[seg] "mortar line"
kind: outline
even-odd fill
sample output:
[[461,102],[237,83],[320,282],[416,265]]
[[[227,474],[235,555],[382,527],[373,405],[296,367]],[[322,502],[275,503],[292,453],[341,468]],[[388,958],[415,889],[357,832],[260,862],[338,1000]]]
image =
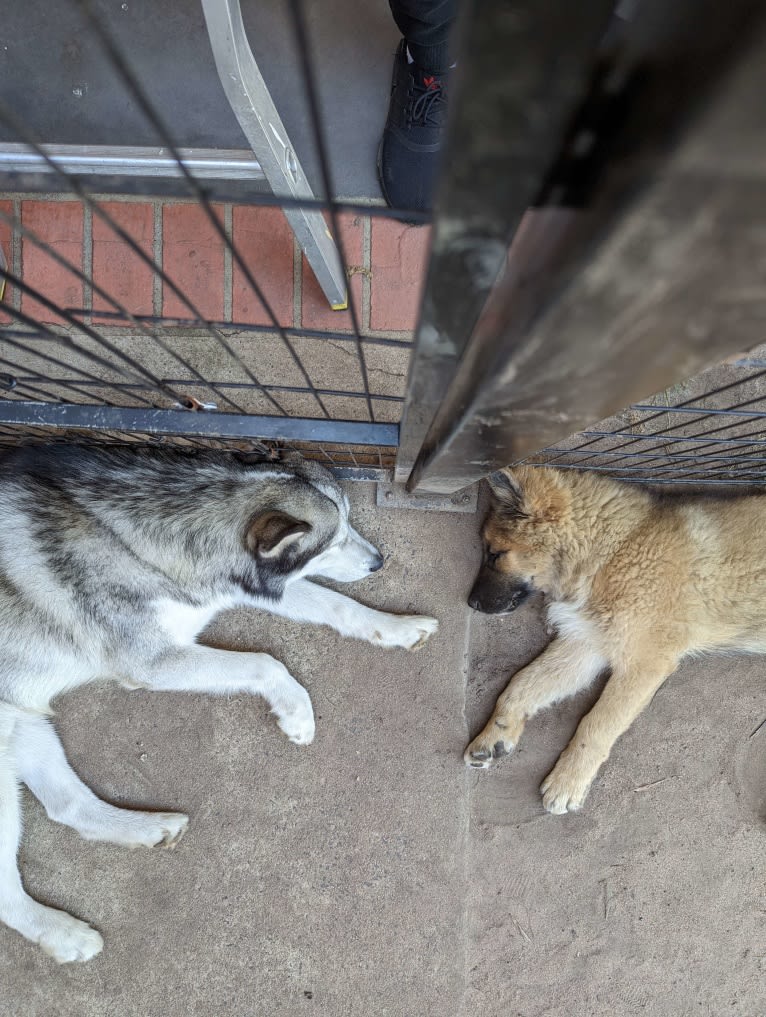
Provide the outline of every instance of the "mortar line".
[[[87,204],[83,202],[83,227],[82,250],[82,271],[88,278],[92,280],[93,268],[93,243],[92,210]],[[82,307],[90,313],[83,316],[86,323],[92,322],[92,288],[90,284],[83,282],[82,287],[83,300]]]
[[[59,200],[71,200],[71,193],[67,191],[14,190],[6,192],[7,196],[16,195],[23,199],[38,200],[54,199]],[[149,195],[141,193],[132,194],[92,191],[91,196],[94,200],[144,203],[151,199]],[[336,196],[333,200],[336,205],[350,204],[371,207],[385,207],[386,203],[383,199],[372,199],[349,194]],[[196,199],[190,195],[170,194],[157,200],[166,200],[176,203],[196,203]],[[266,207],[278,208],[279,204],[276,200],[274,204]],[[213,202],[220,203],[218,199],[213,197]],[[235,200],[232,204],[241,204]],[[268,192],[255,192],[264,194]]]
[[371,291],[372,287],[371,244],[371,220],[370,216],[365,216],[362,221],[363,228],[362,243],[363,266],[365,270],[362,274],[362,287],[361,328],[363,333],[369,332],[371,320]]
[[[11,235],[10,261],[13,273],[20,279],[22,276],[22,237],[18,230],[14,228]],[[18,197],[13,199],[13,214],[16,219],[20,221],[22,212],[22,199]],[[12,292],[11,306],[16,310],[20,310],[21,306],[21,293],[14,288]]]
[[[153,208],[153,257],[155,263],[159,268],[163,268],[163,202],[155,200],[152,204]],[[163,304],[162,279],[156,272],[153,277],[153,316],[162,316]]]
[[[12,199],[53,202],[62,202],[74,200],[71,190],[51,191],[14,191],[3,191],[5,200]],[[151,194],[129,194],[91,191],[89,195],[96,203],[109,202],[144,204],[153,200]],[[155,198],[154,200],[171,204],[196,204],[196,198],[189,196],[166,195],[166,197]],[[215,204],[223,204],[219,200]]]
[[[225,246],[224,251],[223,286],[223,320],[230,323],[232,319],[233,293],[232,264],[231,247]],[[233,208],[232,203],[225,203],[224,208],[224,227],[228,240],[233,243]]]
[[302,328],[302,251],[295,237],[293,235],[293,323],[295,327]]

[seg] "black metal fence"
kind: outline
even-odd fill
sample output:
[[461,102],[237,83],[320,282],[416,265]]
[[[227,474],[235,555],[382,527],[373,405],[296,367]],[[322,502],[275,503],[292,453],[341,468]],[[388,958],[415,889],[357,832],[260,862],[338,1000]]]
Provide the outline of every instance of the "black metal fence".
[[[258,162],[239,151],[239,179],[212,178],[209,171],[217,153],[184,153],[151,96],[150,82],[140,80],[113,34],[114,11],[87,0],[68,0],[81,19],[82,38],[102,52],[120,82],[125,100],[140,110],[158,142],[152,159],[160,168],[124,171],[126,161],[141,162],[134,150],[106,155],[101,149],[45,144],[0,94],[0,132],[12,141],[0,145],[0,191],[18,195],[44,189],[80,199],[89,221],[103,223],[183,309],[182,317],[137,314],[93,277],[92,266],[77,264],[50,244],[15,211],[0,210],[0,219],[15,235],[16,252],[0,270],[7,286],[0,311],[12,320],[0,329],[0,443],[7,444],[41,437],[69,440],[148,441],[198,446],[293,448],[338,467],[368,475],[393,468],[403,393],[372,382],[367,364],[373,350],[378,362],[390,351],[405,357],[411,348],[408,339],[366,334],[357,300],[347,296],[349,329],[285,328],[247,258],[213,204],[231,198],[242,204],[278,206],[287,213],[296,236],[328,296],[346,289],[350,266],[340,225],[341,212],[354,212],[369,217],[402,215],[386,207],[337,202],[302,3],[290,0],[289,12],[321,187],[320,198],[309,190],[293,153],[287,150],[276,172],[286,189],[267,192]],[[105,191],[126,195],[174,195],[191,198],[203,212],[230,265],[265,312],[267,324],[211,320],[157,256],[147,251],[115,218],[102,198]],[[42,285],[33,286],[20,268],[19,245],[36,248],[83,285],[87,307],[61,306]],[[346,365],[339,377],[327,368],[328,357],[341,347]],[[238,14],[239,3],[209,6],[214,16]],[[93,316],[91,299],[106,309]],[[409,212],[408,222],[426,218]],[[77,172],[90,159],[89,173]]]
[[550,465],[559,468],[601,472],[624,481],[657,484],[747,486],[766,484],[766,346],[730,360],[640,404],[633,405],[619,414],[520,461],[532,465]]
[[[87,46],[97,46],[156,139],[152,175],[122,175],[108,158],[85,153],[100,175],[81,174],[69,153],[53,153],[0,95],[0,191],[58,190],[74,197],[144,264],[183,310],[182,317],[140,314],[49,244],[14,213],[0,213],[22,243],[37,247],[78,279],[107,310],[62,305],[20,273],[17,255],[2,273],[16,298],[2,305],[13,322],[0,328],[0,445],[40,436],[254,449],[294,448],[362,477],[391,470],[412,490],[452,493],[508,462],[526,461],[603,470],[634,480],[718,483],[761,481],[766,449],[762,361],[752,356],[646,403],[636,401],[730,352],[763,341],[766,167],[766,40],[763,5],[754,0],[629,0],[586,0],[576,5],[530,0],[465,0],[461,9],[459,65],[423,304],[406,391],[373,380],[372,362],[411,354],[408,339],[370,334],[352,298],[349,331],[286,327],[213,203],[223,201],[282,207],[331,304],[341,304],[350,266],[339,221],[343,212],[421,220],[423,215],[337,200],[303,3],[286,4],[322,189],[316,197],[283,136],[278,160],[268,136],[262,166],[246,152],[183,152],[123,46],[116,44],[103,0],[67,0],[81,19]],[[105,193],[184,196],[194,201],[268,321],[263,325],[207,318],[195,297],[117,222],[100,197]],[[210,33],[245,30],[210,22],[221,13],[238,14],[238,0],[202,0]],[[253,104],[271,101],[256,78],[242,74]],[[262,170],[269,162],[284,186],[264,192]],[[350,368],[338,374],[328,364],[340,347]],[[631,408],[601,425],[591,423],[628,403]],[[264,372],[264,356],[278,366]]]

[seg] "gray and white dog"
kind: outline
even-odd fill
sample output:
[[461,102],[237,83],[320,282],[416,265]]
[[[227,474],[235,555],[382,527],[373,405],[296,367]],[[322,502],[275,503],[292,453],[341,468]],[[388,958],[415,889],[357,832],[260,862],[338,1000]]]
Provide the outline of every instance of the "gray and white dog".
[[98,799],[71,770],[49,717],[53,697],[97,679],[112,678],[130,689],[171,690],[224,694],[247,692],[265,697],[287,737],[299,745],[311,743],[315,728],[310,696],[281,663],[267,654],[224,651],[196,644],[196,637],[217,612],[236,605],[251,605],[299,621],[329,625],[341,633],[385,647],[418,648],[438,627],[434,618],[396,615],[375,611],[306,579],[309,575],[343,581],[359,580],[383,566],[381,554],[348,524],[349,501],[330,473],[312,462],[248,463],[214,452],[193,456],[155,451],[112,451],[60,446],[19,449],[0,463],[0,920],[33,941],[59,962],[88,960],[102,950],[102,937],[94,929],[64,912],[39,904],[24,891],[16,861],[22,826],[18,784],[25,783],[53,819],[73,827],[85,838],[133,846],[171,845],[184,832],[189,819],[183,814],[123,810]]

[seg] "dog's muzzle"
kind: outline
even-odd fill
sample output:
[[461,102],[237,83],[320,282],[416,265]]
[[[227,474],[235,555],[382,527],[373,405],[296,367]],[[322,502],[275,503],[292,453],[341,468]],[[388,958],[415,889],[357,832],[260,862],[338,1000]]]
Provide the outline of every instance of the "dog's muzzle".
[[518,583],[511,578],[503,576],[484,566],[480,572],[468,598],[468,605],[474,610],[489,614],[503,614],[512,612],[533,592],[527,583]]

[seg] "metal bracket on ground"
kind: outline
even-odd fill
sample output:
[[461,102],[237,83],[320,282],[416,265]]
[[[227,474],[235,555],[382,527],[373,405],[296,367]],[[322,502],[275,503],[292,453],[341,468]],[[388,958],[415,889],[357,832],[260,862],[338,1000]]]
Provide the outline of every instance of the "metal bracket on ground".
[[376,489],[376,506],[393,509],[416,509],[429,511],[448,512],[473,513],[477,512],[478,486],[474,485],[450,495],[444,495],[424,493],[410,494],[402,484],[386,483],[378,483]]

